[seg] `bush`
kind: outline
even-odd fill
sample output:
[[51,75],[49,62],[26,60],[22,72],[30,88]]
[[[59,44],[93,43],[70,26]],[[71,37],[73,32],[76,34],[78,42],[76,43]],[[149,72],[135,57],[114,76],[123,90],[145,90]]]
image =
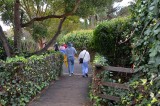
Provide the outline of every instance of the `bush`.
[[107,58],[110,63],[110,65],[119,66],[126,66],[124,67],[130,66],[131,53],[130,42],[131,41],[129,41],[125,43],[120,44],[121,39],[123,42],[127,37],[131,31],[130,31],[131,29],[130,18],[118,18],[110,21],[105,21],[107,22],[102,23],[98,26],[97,27],[94,31],[93,40],[93,48],[98,52],[107,57]]
[[87,49],[92,50],[93,49],[92,46],[92,41],[91,43],[93,35],[93,31],[91,30],[82,30],[80,31],[74,31],[70,33],[68,33],[68,34],[63,36],[59,41],[60,44],[70,42],[72,42],[74,47],[78,50],[81,50],[84,45],[85,47],[86,45]]
[[62,68],[63,56],[59,53],[55,53],[51,55],[47,55],[35,56],[36,55],[29,57],[31,58],[26,59],[23,57],[18,57],[7,59],[7,61],[6,62],[0,61],[0,105],[10,106],[13,105],[17,106],[19,105],[23,106],[27,104],[32,98],[51,82],[51,81],[56,79],[60,74],[62,70]]

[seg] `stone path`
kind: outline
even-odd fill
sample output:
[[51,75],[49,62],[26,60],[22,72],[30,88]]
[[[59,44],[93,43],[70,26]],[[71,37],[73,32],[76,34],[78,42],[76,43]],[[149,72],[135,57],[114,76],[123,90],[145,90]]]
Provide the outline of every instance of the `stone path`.
[[91,67],[90,65],[89,72],[89,77],[87,78],[83,78],[81,74],[81,67],[76,58],[75,65],[75,71],[73,76],[69,77],[67,69],[63,66],[64,71],[62,76],[59,80],[52,83],[47,89],[42,92],[43,93],[28,105],[29,106],[85,106],[85,105],[89,100],[89,87],[91,80]]

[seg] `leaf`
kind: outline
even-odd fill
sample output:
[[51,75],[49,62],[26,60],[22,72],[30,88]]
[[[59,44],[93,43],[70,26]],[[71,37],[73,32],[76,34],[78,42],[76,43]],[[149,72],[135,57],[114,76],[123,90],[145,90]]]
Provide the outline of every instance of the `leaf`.
[[154,103],[158,101],[155,97],[154,97],[151,102],[152,103]]
[[153,10],[155,6],[151,6],[150,5],[149,10]]
[[151,79],[150,84],[153,85],[153,80],[152,81]]
[[160,41],[160,32],[157,36],[157,37]]
[[151,29],[150,28],[148,29],[144,32],[145,35],[149,35],[151,33]]
[[152,92],[150,92],[150,97],[154,98],[152,97],[154,97],[154,93]]
[[157,52],[157,50],[155,49],[148,55],[151,57],[152,57],[156,56]]
[[158,57],[157,56],[155,60],[155,64],[156,66],[160,65],[160,56],[159,56]]
[[144,98],[143,97],[143,95],[141,94],[139,94],[138,99]]
[[154,58],[151,58],[148,63],[149,64],[154,64],[155,62]]
[[159,28],[155,30],[154,31],[155,36],[156,35],[160,33],[160,28]]
[[147,79],[141,79],[142,83],[142,85],[145,85],[147,81]]

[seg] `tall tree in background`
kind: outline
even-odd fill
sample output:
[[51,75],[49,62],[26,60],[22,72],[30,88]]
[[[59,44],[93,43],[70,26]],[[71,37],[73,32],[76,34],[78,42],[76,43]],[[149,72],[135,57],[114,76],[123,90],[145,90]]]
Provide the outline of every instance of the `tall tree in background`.
[[[44,48],[39,51],[35,52],[35,53],[39,54],[45,51],[53,44],[60,33],[62,26],[63,22],[65,21],[68,16],[76,15],[80,17],[85,17],[90,16],[90,15],[95,13],[100,6],[102,8],[107,4],[108,0],[98,0],[100,1],[94,0],[57,0],[14,0],[14,2],[11,0],[4,0],[0,1],[0,6],[5,8],[1,8],[0,10],[2,14],[2,20],[4,19],[4,22],[8,23],[12,25],[14,29],[14,50],[18,51],[18,52],[22,51],[20,50],[21,32],[21,28],[32,26],[35,21],[42,21],[53,18],[54,19],[59,19],[59,24],[55,33],[52,37],[50,41],[48,42]],[[4,38],[0,37],[1,40]],[[3,17],[7,16],[7,18],[5,18]]]
[[[85,28],[89,28],[90,29],[95,28],[95,27],[98,23],[103,21],[106,20],[110,20],[119,16],[124,16],[129,14],[129,6],[125,7],[117,6],[115,8],[114,3],[119,3],[123,1],[121,0],[108,0],[106,5],[105,1],[106,2],[105,0],[103,1],[98,3],[98,5],[94,11],[93,13],[86,17],[87,16],[81,17],[84,18],[85,22],[84,20]],[[92,2],[93,3],[92,5],[96,4],[93,2]],[[101,3],[103,4],[100,4]]]

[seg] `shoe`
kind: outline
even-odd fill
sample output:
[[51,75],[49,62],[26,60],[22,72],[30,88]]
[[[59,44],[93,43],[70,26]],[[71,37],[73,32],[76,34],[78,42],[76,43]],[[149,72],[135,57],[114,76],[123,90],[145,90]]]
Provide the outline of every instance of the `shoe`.
[[86,74],[85,74],[87,78],[88,76],[87,72]]
[[70,73],[73,75],[74,75],[74,73]]
[[71,77],[71,74],[68,75]]
[[81,77],[86,77],[84,75]]

